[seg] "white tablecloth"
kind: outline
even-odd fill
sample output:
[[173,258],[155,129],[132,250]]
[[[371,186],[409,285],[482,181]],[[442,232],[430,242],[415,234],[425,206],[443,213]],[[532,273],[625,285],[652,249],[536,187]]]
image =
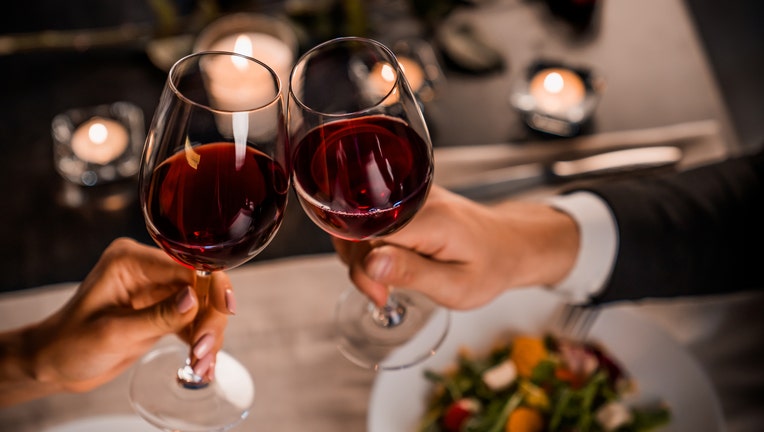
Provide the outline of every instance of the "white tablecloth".
[[[252,374],[256,384],[255,406],[251,415],[237,430],[334,432],[365,430],[369,396],[375,374],[352,365],[337,352],[333,341],[332,312],[337,297],[348,285],[346,271],[333,254],[254,264],[230,271],[238,302],[238,314],[231,319],[226,335],[225,349],[245,364]],[[719,395],[730,432],[760,432],[764,424],[764,415],[760,408],[764,398],[764,346],[761,342],[764,328],[760,312],[764,306],[764,295],[742,294],[729,296],[689,300],[676,300],[617,306],[637,309],[662,326],[697,358],[708,373]],[[94,416],[131,413],[127,395],[127,373],[114,381],[90,393],[57,395],[0,411],[0,430],[19,432],[43,431],[56,425]],[[65,301],[76,285],[63,284],[0,296],[0,327],[7,328],[36,320],[48,314]]]

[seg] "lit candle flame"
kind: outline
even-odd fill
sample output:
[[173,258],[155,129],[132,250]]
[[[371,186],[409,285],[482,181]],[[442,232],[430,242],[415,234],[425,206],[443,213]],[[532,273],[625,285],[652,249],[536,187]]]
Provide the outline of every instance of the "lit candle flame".
[[381,75],[384,80],[388,82],[392,82],[395,81],[396,75],[395,70],[388,64],[384,64],[381,70]]
[[[244,35],[239,35],[235,41],[234,48],[234,52],[240,54],[251,57],[253,52],[252,42],[248,36]],[[241,57],[234,56],[231,59],[235,67],[241,71],[245,70],[250,66],[247,60]]]
[[544,88],[550,93],[556,94],[561,92],[565,84],[563,78],[560,73],[554,72],[550,72],[545,78],[543,82]]
[[106,127],[101,123],[93,123],[88,130],[88,136],[93,143],[98,144],[103,144],[106,140],[108,136],[108,131]]

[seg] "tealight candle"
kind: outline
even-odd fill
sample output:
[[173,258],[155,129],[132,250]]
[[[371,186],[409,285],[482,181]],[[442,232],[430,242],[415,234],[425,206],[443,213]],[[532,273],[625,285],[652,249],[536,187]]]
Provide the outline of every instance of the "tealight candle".
[[264,33],[252,32],[243,32],[225,36],[213,43],[209,50],[216,51],[221,51],[234,52],[252,57],[261,61],[273,69],[282,81],[282,86],[286,86],[294,59],[294,55],[291,48],[287,43],[272,35]]
[[[233,56],[221,56],[214,59],[205,67],[208,78],[208,89],[218,108],[229,111],[246,111],[263,105],[271,101],[275,95],[276,90],[268,70],[253,63],[243,57]],[[237,53],[251,57],[255,56],[255,41],[250,34],[238,34],[229,46],[229,37],[225,38],[222,43],[213,49]],[[267,35],[263,35],[267,39],[282,44],[276,39]],[[269,62],[260,55],[259,59],[273,68]],[[272,49],[279,45],[270,45]],[[258,45],[261,49],[264,45]],[[278,52],[278,48],[272,52]],[[223,50],[224,46],[229,48]],[[286,49],[286,45],[281,45]]]
[[369,75],[368,86],[375,96],[384,96],[393,88],[397,75],[397,74],[393,66],[385,62],[377,62],[370,72]]
[[139,107],[127,101],[118,101],[114,103],[87,107],[73,108],[56,115],[51,122],[51,136],[53,140],[53,160],[55,168],[62,177],[77,185],[90,186],[126,179],[136,175],[140,167],[140,154],[145,141],[144,115]]
[[421,66],[414,60],[410,58],[402,56],[398,56],[398,61],[411,88],[414,93],[419,91],[424,83],[424,72]]
[[[384,96],[392,89],[397,78],[397,74],[393,66],[385,62],[379,62],[371,69],[369,76],[369,85],[376,96]],[[413,92],[417,93],[424,83],[424,72],[417,62],[407,57],[398,57],[399,64]]]
[[538,110],[551,114],[560,114],[564,113],[570,109],[579,105],[583,102],[586,96],[586,91],[584,83],[581,77],[574,71],[564,68],[550,68],[539,71],[531,80],[529,86],[529,94],[534,98]]
[[[220,17],[211,23],[201,31],[194,43],[193,52],[208,51],[215,51],[236,52],[253,57],[267,65],[274,70],[281,80],[283,88],[287,88],[289,75],[293,64],[299,51],[298,39],[291,24],[277,17],[263,14],[241,12]],[[246,51],[242,51],[243,44],[247,45]]]
[[72,152],[80,159],[86,162],[105,165],[116,159],[124,153],[128,146],[129,140],[128,131],[122,124],[115,120],[99,117],[93,117],[78,127],[72,135],[71,142]]

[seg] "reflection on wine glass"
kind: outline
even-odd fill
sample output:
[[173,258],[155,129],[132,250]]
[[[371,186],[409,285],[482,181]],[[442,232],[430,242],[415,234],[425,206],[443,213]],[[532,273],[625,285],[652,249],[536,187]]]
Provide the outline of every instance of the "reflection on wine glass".
[[[219,52],[203,52],[180,59],[171,69],[149,131],[142,158],[140,181],[141,204],[148,231],[157,244],[174,259],[196,271],[196,288],[201,310],[206,307],[211,273],[235,267],[248,261],[268,244],[281,224],[290,184],[287,161],[286,134],[280,81],[274,72],[261,62],[239,54]],[[147,354],[134,370],[130,385],[131,402],[138,413],[151,423],[165,430],[192,431],[226,430],[247,417],[254,395],[254,387],[248,371],[226,352],[217,354],[215,379],[211,381],[194,373],[193,366],[197,360],[185,346],[164,348]]]
[[[331,235],[353,241],[379,239],[401,228],[414,216],[426,199],[433,176],[433,157],[431,141],[420,109],[393,53],[384,45],[369,39],[349,37],[328,41],[312,49],[299,59],[291,74],[288,109],[293,185],[301,205],[313,222]],[[401,288],[392,289],[386,306],[378,309],[353,288],[346,290],[337,306],[337,323],[340,335],[339,349],[355,364],[379,370],[403,368],[424,360],[435,352],[446,335],[450,315],[423,296]]]

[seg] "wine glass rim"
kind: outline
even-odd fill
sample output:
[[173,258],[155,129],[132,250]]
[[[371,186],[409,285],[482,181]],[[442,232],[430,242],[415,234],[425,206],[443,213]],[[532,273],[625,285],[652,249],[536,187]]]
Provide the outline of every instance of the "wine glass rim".
[[[395,91],[398,81],[400,81],[403,75],[397,57],[392,50],[382,43],[374,39],[357,36],[344,36],[331,39],[323,42],[313,47],[298,58],[290,73],[288,91],[291,100],[293,100],[305,110],[328,117],[332,117],[343,118],[354,115],[361,115],[377,108]],[[388,91],[374,104],[359,110],[352,112],[328,113],[314,109],[303,102],[293,91],[294,87],[292,83],[297,66],[315,52],[329,45],[348,42],[358,42],[373,45],[382,50],[394,63],[396,71],[396,85],[392,85]]]
[[[253,57],[240,53],[225,51],[210,50],[196,52],[185,56],[175,62],[168,73],[168,85],[173,92],[179,98],[189,104],[214,112],[222,113],[251,112],[258,111],[267,108],[280,101],[283,92],[281,80],[276,72],[269,66],[265,63]],[[271,76],[276,84],[276,91],[274,97],[262,104],[247,109],[239,110],[226,110],[212,107],[206,104],[203,104],[189,98],[177,87],[173,76],[175,75],[176,69],[179,65],[195,57],[211,56],[212,55],[223,55],[231,57],[233,56],[242,58],[248,61],[253,62],[264,68]]]

